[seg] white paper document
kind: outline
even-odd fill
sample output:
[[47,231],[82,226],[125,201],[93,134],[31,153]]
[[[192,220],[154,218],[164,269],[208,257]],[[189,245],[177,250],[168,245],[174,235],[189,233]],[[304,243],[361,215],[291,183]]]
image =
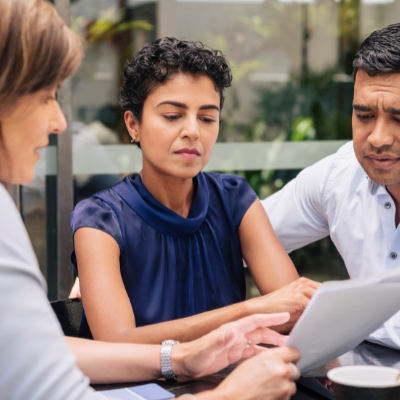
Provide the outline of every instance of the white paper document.
[[400,268],[377,275],[350,280],[327,282],[322,284],[315,293],[306,309],[294,327],[285,345],[298,348],[302,355],[298,365],[302,373],[306,372],[321,366],[347,352],[353,349],[400,309]]

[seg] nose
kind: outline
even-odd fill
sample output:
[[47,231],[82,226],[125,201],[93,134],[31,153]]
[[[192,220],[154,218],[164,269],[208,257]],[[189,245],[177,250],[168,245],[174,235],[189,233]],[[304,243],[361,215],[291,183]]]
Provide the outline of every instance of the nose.
[[197,116],[193,115],[194,116],[188,116],[185,121],[185,123],[181,132],[181,138],[187,138],[191,140],[195,140],[200,136],[199,127],[197,119]]
[[368,140],[373,147],[379,148],[383,146],[388,146],[392,145],[394,141],[394,137],[391,133],[391,129],[390,125],[387,120],[383,117],[378,117],[370,134]]
[[49,129],[49,133],[59,133],[65,131],[67,127],[67,123],[64,115],[57,101],[53,101],[53,107],[51,107],[51,111]]

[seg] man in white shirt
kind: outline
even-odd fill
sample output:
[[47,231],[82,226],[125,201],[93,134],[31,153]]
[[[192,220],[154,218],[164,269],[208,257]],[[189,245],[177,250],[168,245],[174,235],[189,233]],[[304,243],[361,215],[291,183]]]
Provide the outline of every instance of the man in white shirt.
[[[398,226],[400,221],[400,24],[394,24],[373,33],[363,42],[353,64],[355,78],[352,122],[353,132],[353,141],[345,145],[336,153],[305,169],[279,192],[263,201],[263,205],[268,214],[277,235],[287,252],[292,251],[329,235],[343,258],[351,278],[371,275],[400,266],[400,230]],[[400,313],[397,313],[367,339],[393,348],[400,348]]]

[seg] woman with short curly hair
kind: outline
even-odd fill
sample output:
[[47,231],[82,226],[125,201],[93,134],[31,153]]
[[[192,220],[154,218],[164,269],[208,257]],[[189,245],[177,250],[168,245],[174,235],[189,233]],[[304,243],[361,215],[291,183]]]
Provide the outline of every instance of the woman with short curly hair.
[[[131,382],[161,378],[161,345],[146,346],[137,344],[104,343],[76,338],[65,338],[46,296],[44,280],[19,213],[6,189],[0,184],[0,383],[0,396],[2,400],[84,400],[105,399],[103,395],[94,392],[89,386],[89,377],[92,383]],[[44,0],[0,0],[0,180],[5,184],[26,184],[34,177],[34,164],[40,159],[37,150],[47,145],[49,134],[63,132],[67,123],[56,100],[56,91],[64,79],[71,75],[78,66],[83,54],[80,37],[69,29],[57,14],[52,4]],[[266,352],[261,347],[248,345],[264,341],[279,345],[284,343],[284,337],[263,327],[284,322],[290,317],[286,314],[269,316],[259,315],[228,324],[194,342],[176,346],[168,361],[173,365],[176,373],[194,377],[211,374],[242,358],[256,356],[241,366],[217,388],[198,395],[198,400],[227,399],[251,400],[261,397],[270,399],[287,398],[296,390],[293,380],[298,374],[297,368],[287,363],[297,361],[300,355],[296,349],[282,348]]]
[[[71,258],[79,274],[85,314],[81,326],[81,334],[85,337],[118,342],[159,343],[167,339],[182,341],[192,340],[227,322],[255,313],[290,312],[292,321],[283,328],[288,330],[304,309],[318,284],[298,277],[295,267],[276,237],[264,210],[251,187],[239,176],[202,172],[209,159],[218,136],[221,110],[224,102],[224,90],[231,85],[232,75],[227,61],[221,52],[205,48],[201,43],[165,37],[145,46],[126,64],[120,102],[125,112],[125,122],[133,142],[141,146],[144,166],[139,174],[126,177],[122,182],[77,204],[71,220],[75,248]],[[246,291],[243,258],[255,280],[263,297],[245,301]]]

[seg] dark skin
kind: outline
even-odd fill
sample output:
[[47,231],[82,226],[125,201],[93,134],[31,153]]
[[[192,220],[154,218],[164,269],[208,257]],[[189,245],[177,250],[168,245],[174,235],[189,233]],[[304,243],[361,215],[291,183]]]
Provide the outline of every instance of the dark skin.
[[396,228],[400,222],[400,73],[378,75],[371,77],[363,69],[357,72],[354,90],[353,113],[352,119],[354,148],[358,160],[370,178],[378,184],[385,185],[396,206],[395,223]]
[[[386,74],[370,77],[365,70],[358,70],[356,77],[354,91],[352,123],[354,148],[356,156],[361,165],[371,179],[378,184],[385,185],[396,206],[395,223],[396,228],[400,222],[400,74]],[[332,392],[330,379],[319,380]]]

